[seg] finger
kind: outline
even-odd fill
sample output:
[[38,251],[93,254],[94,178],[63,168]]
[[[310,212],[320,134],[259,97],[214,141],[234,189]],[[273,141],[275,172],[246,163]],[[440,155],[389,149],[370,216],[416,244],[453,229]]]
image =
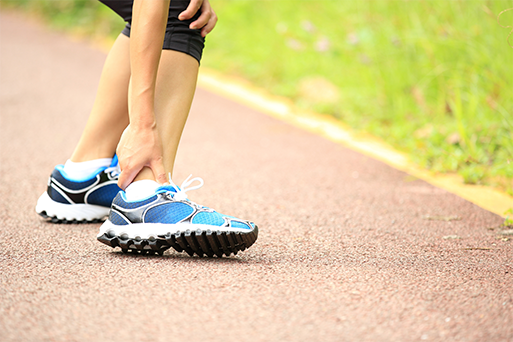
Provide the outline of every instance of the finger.
[[139,172],[140,172],[141,168],[137,169],[124,169],[120,174],[118,181],[118,186],[123,190],[125,190],[133,181]]
[[201,33],[202,37],[206,37],[207,34],[211,32],[214,28],[218,20],[217,16],[212,10],[212,15],[208,23],[202,28]]
[[186,10],[180,13],[178,17],[179,20],[187,20],[193,17],[201,7],[203,2],[203,0],[191,0]]
[[150,166],[153,172],[156,182],[162,185],[167,184],[169,184],[165,170],[163,164],[161,160],[157,161],[154,161]]
[[118,181],[118,186],[123,190],[127,189],[126,188],[130,183],[130,182],[127,177],[128,177],[128,173],[124,171],[122,171],[119,176]]
[[210,10],[206,10],[202,9],[202,12],[198,19],[191,23],[189,27],[191,29],[199,29],[205,26],[209,21],[211,17],[211,13],[212,14]]

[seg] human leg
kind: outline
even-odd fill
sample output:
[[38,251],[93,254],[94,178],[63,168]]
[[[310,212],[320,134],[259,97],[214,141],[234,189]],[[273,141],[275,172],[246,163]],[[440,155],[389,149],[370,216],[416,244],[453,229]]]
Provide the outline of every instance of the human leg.
[[[170,178],[170,185],[162,186],[155,182],[152,170],[144,167],[132,184],[127,187],[125,191],[120,191],[113,201],[109,217],[101,227],[97,237],[99,241],[113,248],[119,247],[125,252],[130,251],[140,253],[161,253],[172,247],[179,252],[184,251],[190,255],[196,254],[200,256],[220,256],[235,254],[252,246],[258,237],[258,227],[252,222],[221,214],[210,208],[196,204],[187,198],[186,191],[200,187],[204,183],[200,178],[185,181],[179,188]],[[189,33],[197,35],[198,31],[188,31],[187,27],[181,31],[174,26],[170,32],[178,34],[179,39],[164,42],[164,50],[161,55],[155,88],[154,113],[163,149],[163,163],[167,172],[172,172],[177,151],[183,129],[187,119],[195,89],[198,70],[198,63],[203,45],[202,39],[198,39],[197,50],[188,50],[190,44],[184,39]],[[193,186],[193,181],[198,181],[200,186]]]
[[88,121],[80,139],[70,159],[74,162],[82,162],[102,158],[110,158],[114,155],[120,136],[128,124],[128,88],[130,77],[130,71],[129,46],[130,39],[124,35],[120,34],[108,55],[101,76],[96,97]]
[[[70,159],[64,167],[57,166],[50,178],[47,192],[41,196],[35,211],[43,216],[52,218],[53,222],[68,221],[94,221],[107,214],[102,207],[92,213],[81,215],[80,211],[89,205],[86,193],[91,191],[90,187],[95,178],[98,178],[97,186],[102,188],[102,192],[108,190],[109,194],[102,199],[101,204],[108,206],[119,189],[111,185],[117,179],[110,174],[109,162],[98,168],[98,161],[103,163],[114,155],[120,137],[128,123],[128,88],[130,77],[130,48],[129,29],[125,28],[114,44],[106,60],[100,80],[96,98],[88,121],[80,139]],[[198,62],[191,56],[166,49],[162,54],[158,91],[155,102],[158,115],[159,126],[162,130],[166,166],[167,172],[172,172],[176,152],[193,96],[197,76]],[[203,41],[195,36],[196,44],[189,44],[185,38],[189,35],[171,25],[171,29],[177,31],[172,38],[169,34],[165,41],[168,47],[176,46],[174,37],[180,37],[178,48],[193,46],[195,58],[199,60]],[[130,17],[130,1],[110,2],[124,19]],[[144,169],[137,179],[153,179],[153,174]],[[174,9],[169,12],[175,16],[179,8],[173,2]],[[102,176],[105,169],[109,169],[109,177]],[[78,198],[75,193],[82,190],[84,196]],[[79,168],[80,173],[69,172]],[[84,177],[89,172],[90,178]],[[109,182],[106,188],[104,182]],[[68,166],[74,166],[73,170]]]
[[[156,124],[163,148],[163,161],[165,172],[172,174],[174,162],[180,139],[188,114],[194,93],[198,71],[204,45],[204,38],[199,30],[190,30],[189,25],[201,15],[200,11],[191,19],[182,21],[178,19],[179,14],[186,9],[189,4],[189,0],[172,0],[170,4],[166,29],[160,61],[158,67],[154,99],[154,107]],[[154,175],[148,167],[141,170],[134,180],[154,180]],[[127,35],[131,35],[131,21],[125,29]]]
[[117,185],[117,162],[111,160],[115,153],[118,140],[128,123],[128,86],[130,75],[130,69],[128,52],[129,48],[129,38],[124,35],[120,35],[114,44],[106,60],[100,80],[96,98],[88,121],[78,144],[70,159],[65,166],[59,165],[53,170],[48,183],[47,191],[41,195],[36,206],[36,213],[55,222],[94,222],[108,215],[112,200],[120,189]]
[[[185,125],[193,98],[195,90],[198,71],[198,61],[191,56],[181,52],[170,50],[163,50],[159,66],[155,91],[155,113],[160,136],[161,136],[163,148],[164,166],[167,172],[172,174],[174,167],[174,163],[182,132]],[[135,180],[149,179],[154,180],[153,172],[148,168],[144,168],[138,175]]]

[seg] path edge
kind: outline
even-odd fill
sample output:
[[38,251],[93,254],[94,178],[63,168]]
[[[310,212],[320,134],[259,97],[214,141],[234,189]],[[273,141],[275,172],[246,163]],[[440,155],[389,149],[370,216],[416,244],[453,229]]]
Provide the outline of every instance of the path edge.
[[288,99],[272,95],[242,79],[222,74],[209,68],[201,67],[198,79],[198,87],[229,99],[299,128],[313,133],[365,155],[383,162],[390,166],[459,196],[473,203],[482,208],[505,218],[508,210],[513,209],[513,197],[505,193],[488,186],[465,184],[460,176],[453,174],[438,174],[420,168],[410,161],[406,154],[396,150],[381,140],[368,134],[357,134],[341,122],[329,116],[300,110]]

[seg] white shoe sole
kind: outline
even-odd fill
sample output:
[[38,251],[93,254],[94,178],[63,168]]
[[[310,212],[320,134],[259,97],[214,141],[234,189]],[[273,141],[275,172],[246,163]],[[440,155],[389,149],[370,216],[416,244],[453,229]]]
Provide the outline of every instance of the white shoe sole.
[[207,225],[183,223],[171,224],[146,223],[122,225],[115,225],[108,220],[101,225],[97,240],[113,248],[120,247],[123,252],[158,254],[162,255],[164,251],[172,247],[178,252],[184,251],[192,257],[195,253],[199,256],[217,257],[228,256],[245,250],[256,242],[258,235],[258,226],[251,229],[232,228]]
[[124,237],[130,239],[143,239],[158,238],[159,236],[179,234],[181,232],[195,232],[199,233],[204,231],[221,232],[247,233],[251,231],[250,229],[239,228],[221,227],[202,224],[180,223],[174,224],[152,223],[139,223],[123,225],[116,225],[107,219],[101,226],[97,238],[105,234],[112,236]]
[[105,218],[109,214],[110,208],[91,204],[65,204],[54,201],[49,197],[47,191],[40,196],[37,202],[36,209],[35,209],[37,213],[45,218],[50,218],[54,223],[63,222],[97,222]]

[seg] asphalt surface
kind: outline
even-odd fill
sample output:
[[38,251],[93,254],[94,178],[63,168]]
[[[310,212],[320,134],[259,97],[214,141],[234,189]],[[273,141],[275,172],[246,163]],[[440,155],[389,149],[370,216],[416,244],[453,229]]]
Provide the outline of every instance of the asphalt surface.
[[0,175],[0,341],[434,341],[513,341],[513,244],[498,233],[503,219],[458,197],[355,152],[198,88],[178,156],[174,179],[179,184],[189,173],[205,178],[205,187],[189,194],[193,200],[226,213],[256,221],[261,229],[258,241],[250,249],[230,258],[197,258],[170,250],[163,257],[126,255],[95,241],[99,225],[58,225],[44,222],[33,210],[54,165],[65,161],[74,148],[92,105],[105,54],[81,42],[77,42],[10,14],[0,13]]

